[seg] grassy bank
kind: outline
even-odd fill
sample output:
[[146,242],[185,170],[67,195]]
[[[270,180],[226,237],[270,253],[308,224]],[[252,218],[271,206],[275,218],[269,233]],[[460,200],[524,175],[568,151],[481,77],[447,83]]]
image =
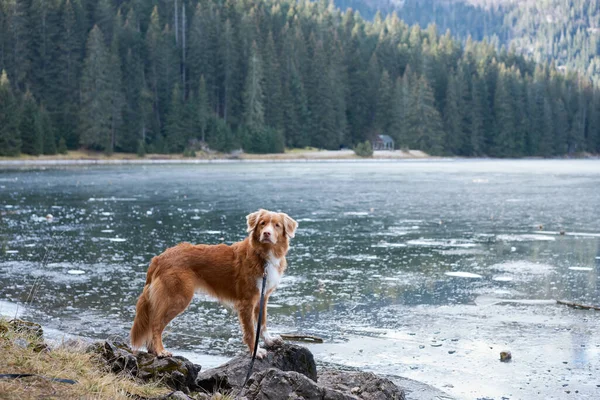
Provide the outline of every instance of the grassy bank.
[[[17,328],[6,319],[0,316],[0,374],[35,374],[43,377],[29,377],[17,379],[0,379],[0,399],[12,399],[16,400],[48,398],[73,399],[141,399],[161,397],[173,391],[157,382],[143,383],[126,376],[115,375],[109,371],[96,354],[86,352],[86,345],[82,343],[64,343],[50,349],[46,347],[42,337],[31,330]],[[77,380],[76,384],[70,384],[52,381],[53,378]],[[220,399],[225,400],[226,396],[215,395],[212,400]]]
[[[320,150],[313,148],[290,149],[283,153],[270,154],[224,153],[209,153],[201,151],[197,152],[194,157],[185,157],[181,154],[148,154],[141,158],[133,153],[115,153],[109,156],[101,152],[95,152],[79,150],[75,151],[70,151],[66,154],[32,156],[23,154],[18,157],[0,157],[0,162],[16,162],[24,164],[35,164],[41,162],[49,162],[57,160],[78,161],[97,161],[101,162],[138,161],[168,160],[181,162],[199,160],[342,160],[361,159],[351,150]],[[425,153],[415,150],[404,151],[398,150],[394,151],[376,151],[372,158],[377,159],[405,159],[426,158],[430,157]]]

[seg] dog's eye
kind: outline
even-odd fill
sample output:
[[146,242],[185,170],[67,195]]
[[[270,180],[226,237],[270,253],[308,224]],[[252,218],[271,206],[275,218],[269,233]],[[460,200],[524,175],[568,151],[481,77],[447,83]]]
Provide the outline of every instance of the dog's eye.
[[278,223],[277,222],[275,226],[278,228],[280,227],[280,224]]
[[265,225],[265,221],[262,221],[260,225],[262,226]]

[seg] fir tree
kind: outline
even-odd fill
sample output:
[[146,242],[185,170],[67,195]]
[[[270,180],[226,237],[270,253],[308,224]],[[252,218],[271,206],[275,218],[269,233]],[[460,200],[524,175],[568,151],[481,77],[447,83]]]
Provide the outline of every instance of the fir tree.
[[253,132],[258,132],[264,128],[264,98],[262,61],[257,46],[256,42],[253,42],[248,62],[248,70],[246,80],[244,95],[244,122],[246,127]]
[[409,139],[412,144],[411,148],[419,149],[432,154],[441,154],[443,147],[442,143],[443,133],[443,124],[441,116],[434,104],[434,97],[433,92],[426,79],[422,76],[418,81],[414,88],[413,97],[411,108],[407,117],[409,122]]
[[26,154],[35,155],[39,155],[43,153],[43,134],[40,116],[40,112],[37,104],[31,92],[27,91],[24,96],[20,123],[19,124],[19,129],[22,142],[21,151]]
[[168,151],[174,153],[182,152],[186,146],[186,134],[182,119],[183,113],[183,107],[184,107],[180,88],[178,82],[174,87],[171,97],[171,101],[167,117],[166,128],[166,133],[165,137],[167,144]]
[[21,150],[21,138],[19,128],[20,113],[17,101],[14,96],[5,69],[0,72],[0,156],[18,156]]
[[463,126],[463,113],[465,111],[460,94],[460,92],[455,74],[451,73],[449,77],[445,99],[444,121],[445,123],[445,151],[450,154],[465,155],[462,154],[463,146],[463,141],[465,138]]
[[394,86],[388,73],[385,69],[382,74],[380,82],[379,82],[376,119],[375,123],[377,132],[381,134],[388,134],[391,132],[395,112],[398,112],[394,108]]
[[517,121],[514,113],[513,100],[511,96],[510,81],[507,71],[500,71],[495,92],[494,107],[495,130],[494,135],[494,140],[490,149],[490,155],[498,157],[505,157],[510,156],[515,147],[514,139],[514,135],[516,128]]
[[200,131],[200,138],[202,142],[206,142],[206,132],[209,119],[210,115],[210,109],[208,101],[208,94],[206,88],[206,83],[203,75],[202,74],[200,81],[196,103],[196,110],[198,122],[198,127]]
[[51,119],[49,114],[43,106],[40,111],[40,123],[43,134],[43,154],[48,155],[52,155],[57,154],[57,149],[55,135],[55,130]]
[[110,67],[110,58],[104,42],[104,37],[97,25],[90,32],[87,44],[87,54],[84,64],[81,86],[81,107],[80,118],[81,144],[85,147],[101,150],[112,149],[112,124],[111,84],[109,75]]

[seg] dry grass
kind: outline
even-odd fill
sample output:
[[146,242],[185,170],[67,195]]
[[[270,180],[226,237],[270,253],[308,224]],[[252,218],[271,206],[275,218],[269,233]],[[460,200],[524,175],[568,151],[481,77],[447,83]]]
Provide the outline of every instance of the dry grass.
[[[44,342],[34,335],[14,332],[7,320],[0,317],[0,373],[25,373],[38,374],[48,378],[72,379],[78,381],[74,385],[63,383],[53,382],[48,379],[33,377],[17,379],[0,379],[0,399],[20,400],[31,399],[111,399],[154,398],[166,395],[173,390],[156,383],[141,383],[127,377],[113,374],[106,370],[93,354],[85,353],[83,346],[61,346],[50,351],[35,352],[34,347]],[[216,395],[212,398],[226,400],[229,396]]]
[[[19,161],[38,160],[134,160],[140,158],[134,153],[114,153],[109,156],[102,152],[98,152],[81,150],[77,150],[73,151],[69,151],[67,154],[47,155],[34,156],[23,154],[17,157],[0,157],[0,160],[15,160]],[[184,159],[183,154],[148,154],[143,158],[148,159]],[[224,155],[216,153],[212,154],[206,153],[202,151],[197,151],[196,156],[199,159],[224,158]]]
[[[221,160],[225,159],[260,160],[336,160],[361,159],[351,150],[322,150],[310,147],[300,149],[286,149],[285,153],[265,154],[253,154],[243,153],[239,154],[209,153],[202,151],[196,151],[196,157],[185,157],[181,154],[148,154],[142,159],[138,158],[136,154],[130,153],[115,153],[109,156],[101,152],[94,152],[81,150],[71,151],[64,155],[38,156],[22,155],[18,157],[0,157],[0,161],[19,161],[25,163],[31,162],[34,165],[36,161],[67,160],[93,160],[108,161],[131,160]],[[375,152],[373,158],[387,159],[428,158],[429,156],[425,153],[417,150],[407,151],[395,150],[397,151],[379,151]]]

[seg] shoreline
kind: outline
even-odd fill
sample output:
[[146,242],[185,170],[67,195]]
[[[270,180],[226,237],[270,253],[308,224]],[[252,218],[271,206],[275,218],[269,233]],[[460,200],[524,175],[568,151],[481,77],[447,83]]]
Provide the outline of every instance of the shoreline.
[[0,167],[55,166],[78,166],[101,165],[179,165],[210,164],[236,164],[285,163],[350,163],[358,162],[379,163],[414,162],[437,161],[451,161],[455,159],[451,158],[435,158],[430,158],[409,159],[393,158],[368,158],[346,159],[238,159],[143,159],[137,160],[121,159],[109,160],[111,159],[63,160],[0,160]]
[[464,160],[490,160],[494,161],[508,160],[600,160],[600,155],[584,154],[579,155],[549,158],[533,157],[507,158],[479,157],[432,156],[418,150],[376,151],[372,157],[359,157],[351,150],[308,150],[271,154],[216,154],[201,153],[196,157],[185,157],[178,155],[151,154],[141,158],[129,153],[120,153],[110,156],[106,156],[100,153],[73,151],[66,155],[40,156],[0,157],[0,168],[23,167],[46,167],[110,165],[187,165],[222,164],[299,163],[388,163],[411,162],[434,162]]
[[[427,400],[435,398],[452,400],[456,398],[441,389],[421,381],[394,374],[377,374],[378,376],[389,379],[406,393],[406,400]],[[51,349],[64,348],[68,349],[71,345],[71,352],[76,351],[107,340],[114,340],[115,338],[98,339],[69,333],[40,324],[43,331],[43,340]],[[217,356],[204,354],[178,349],[173,349],[177,356],[182,356],[193,362],[202,365],[202,372],[216,370],[237,357]],[[0,321],[14,319],[29,321],[28,314],[28,306],[4,299],[0,299]],[[318,370],[325,371],[354,372],[363,372],[363,369],[340,364],[326,363],[317,361],[316,366]],[[314,346],[302,344],[306,351],[312,353]]]
[[130,153],[117,153],[109,156],[99,153],[80,151],[72,151],[65,155],[6,157],[0,157],[0,167],[21,166],[56,166],[79,165],[134,165],[157,164],[173,164],[252,163],[278,162],[295,163],[318,162],[383,162],[428,160],[441,158],[430,156],[423,152],[416,150],[377,151],[372,157],[364,158],[357,156],[353,150],[292,150],[285,153],[265,154],[248,154],[244,153],[236,154],[213,153],[199,152],[196,157],[184,157],[180,155],[150,154],[142,158]]

